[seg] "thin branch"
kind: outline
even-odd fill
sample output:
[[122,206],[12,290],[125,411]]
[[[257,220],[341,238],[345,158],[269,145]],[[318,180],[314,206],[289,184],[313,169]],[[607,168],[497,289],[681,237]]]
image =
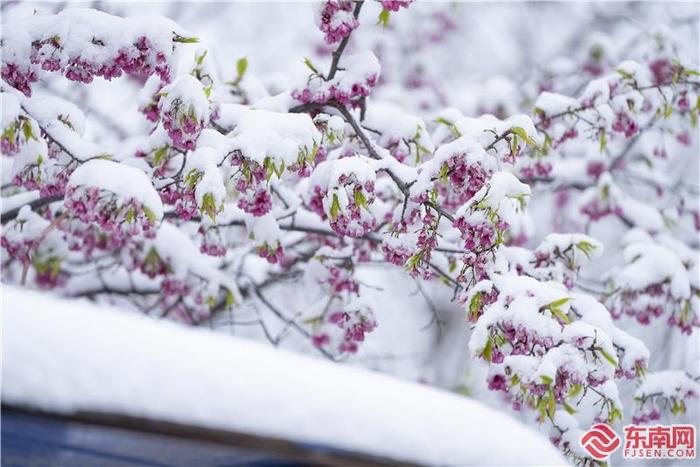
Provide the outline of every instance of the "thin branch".
[[[288,318],[280,311],[264,296],[256,285],[252,285],[251,288],[256,297],[275,315],[287,325],[292,327],[306,337],[310,339],[312,337],[311,334],[294,320]],[[319,347],[315,347],[318,351],[331,360],[335,360],[333,356],[324,349]]]
[[34,200],[19,207],[9,210],[5,212],[0,215],[0,222],[4,224],[16,218],[20,210],[25,206],[30,206],[31,209],[34,210],[55,202],[63,200],[63,196],[59,195],[54,195],[56,196],[51,196]]
[[[349,34],[342,39],[337,49],[333,52],[332,56],[332,60],[328,74],[325,80],[332,80],[337,72],[338,68],[339,61],[346,46],[349,41],[351,34]],[[360,11],[365,1],[357,1],[354,8],[353,15],[356,20],[359,16]]]

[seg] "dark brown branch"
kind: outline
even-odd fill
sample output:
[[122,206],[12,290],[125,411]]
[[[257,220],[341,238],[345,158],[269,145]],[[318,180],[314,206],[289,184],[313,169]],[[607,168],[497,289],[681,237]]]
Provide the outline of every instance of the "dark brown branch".
[[[351,34],[343,38],[340,43],[337,49],[333,52],[332,56],[332,60],[328,74],[325,80],[329,80],[333,79],[337,71],[340,58],[349,41]],[[357,1],[354,8],[353,15],[356,20],[358,17],[364,1]]]
[[34,210],[55,202],[63,200],[63,196],[57,195],[43,198],[40,198],[25,204],[24,205],[10,210],[0,215],[0,222],[4,224],[16,218],[18,214],[22,207],[26,206],[30,206],[31,209]]

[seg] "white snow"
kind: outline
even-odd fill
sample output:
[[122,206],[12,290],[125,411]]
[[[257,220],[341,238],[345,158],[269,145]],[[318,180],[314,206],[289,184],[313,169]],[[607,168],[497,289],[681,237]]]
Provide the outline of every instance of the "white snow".
[[626,265],[615,278],[617,283],[633,290],[642,290],[650,285],[670,281],[670,292],[675,298],[682,299],[689,298],[691,293],[688,273],[680,259],[668,248],[651,242],[630,243],[624,250],[623,254]]
[[546,116],[550,116],[566,112],[579,107],[579,104],[577,100],[573,98],[559,94],[548,92],[542,92],[535,102],[534,108],[542,110]]
[[529,186],[521,182],[513,175],[507,172],[495,172],[491,178],[470,200],[457,210],[456,216],[470,216],[470,219],[475,220],[480,219],[485,221],[486,215],[486,211],[482,208],[488,208],[498,213],[499,217],[506,222],[510,223],[517,218],[518,213],[530,197],[530,190]]
[[486,169],[494,169],[496,166],[496,161],[494,157],[488,155],[480,144],[470,136],[462,136],[452,141],[442,145],[435,152],[432,158],[419,166],[419,173],[415,183],[411,187],[411,196],[416,197],[426,191],[430,190],[434,185],[433,181],[439,174],[443,165],[449,161],[452,157],[463,157],[466,164],[478,164],[482,166]]
[[[31,123],[34,134],[38,136],[41,130],[48,136],[48,140],[60,144],[61,149],[68,152],[73,158],[83,161],[106,154],[105,150],[93,142],[83,139],[82,134],[85,123],[85,118],[81,110],[75,105],[62,99],[54,97],[41,97],[27,98],[8,86],[3,85],[3,96],[12,94],[24,110]],[[47,155],[46,142],[42,137],[38,141],[31,139],[24,144],[28,147],[21,148],[20,152],[24,160],[31,161],[35,160],[38,154]],[[25,166],[16,160],[16,171]],[[10,106],[14,107],[11,97]]]
[[649,350],[643,342],[617,327],[613,329],[613,343],[625,351],[620,360],[620,367],[624,369],[633,369],[637,361],[648,362],[650,354]]
[[245,215],[245,222],[250,238],[254,241],[256,245],[262,245],[266,243],[271,246],[280,241],[282,237],[282,233],[278,223],[272,213],[268,213],[264,215],[256,217],[251,215]]
[[80,302],[60,300],[8,287],[3,292],[3,403],[61,413],[91,411],[124,414],[331,446],[404,461],[439,465],[565,465],[564,459],[543,435],[537,434],[511,418],[467,398],[424,386],[402,382],[376,373],[298,355],[205,330],[195,330]]
[[379,61],[375,55],[369,51],[364,52],[346,55],[343,59],[341,65],[343,69],[338,72],[335,79],[330,81],[331,85],[336,86],[339,90],[350,93],[354,84],[363,83],[369,78],[373,76],[378,80],[381,68]]
[[127,202],[130,198],[138,201],[144,206],[150,209],[159,221],[163,216],[163,208],[161,200],[150,179],[144,172],[136,168],[116,162],[100,159],[95,159],[84,163],[71,174],[68,185],[73,186],[97,187],[111,192],[118,196],[120,202]]
[[192,113],[197,121],[207,121],[210,114],[209,101],[204,91],[204,86],[198,79],[191,75],[184,75],[179,77],[172,83],[164,87],[160,92],[162,96],[159,102],[159,107],[165,112],[169,112],[173,107],[178,108],[179,113],[186,114]]
[[1,123],[3,131],[11,124],[19,117],[21,112],[19,99],[10,93],[4,92],[0,94],[0,98],[2,103],[2,109],[0,109],[2,113]]
[[[480,318],[474,326],[469,343],[469,348],[473,356],[477,356],[484,347],[489,337],[489,328],[501,322],[510,322],[515,328],[521,326],[543,338],[552,337],[554,341],[558,340],[561,334],[561,326],[557,320],[541,312],[540,308],[545,307],[557,301],[568,298],[568,294],[564,286],[559,283],[551,281],[545,282],[526,276],[492,274],[493,286],[499,291],[499,298]],[[569,303],[563,303],[560,308],[564,314],[568,311]],[[508,306],[506,300],[510,300]]]
[[17,194],[2,198],[2,203],[0,210],[4,213],[14,209],[19,208],[31,202],[40,198],[40,193],[37,189],[32,191],[29,191],[17,193]]
[[187,175],[193,170],[203,174],[197,185],[195,191],[196,200],[199,207],[202,207],[204,196],[208,194],[212,195],[218,207],[223,202],[226,196],[226,189],[221,172],[217,165],[220,159],[219,153],[215,150],[208,146],[200,145],[196,150],[187,154],[185,166],[183,173]]
[[153,240],[147,240],[145,246],[146,252],[150,247],[155,248],[158,254],[172,269],[173,274],[179,278],[183,278],[189,273],[207,281],[207,289],[216,290],[220,284],[233,293],[237,303],[239,298],[238,288],[232,276],[225,274],[217,268],[212,258],[202,254],[187,234],[179,229],[173,224],[166,221],[161,224],[156,236]]
[[[422,147],[421,151],[432,153],[435,149],[432,141],[428,132],[424,121],[419,117],[405,113],[400,107],[394,104],[383,102],[372,102],[367,109],[363,125],[374,130],[381,132],[378,143],[386,146],[392,142],[398,142],[415,140]],[[411,144],[408,149],[415,151],[415,145]]]
[[580,265],[592,260],[600,258],[603,252],[603,245],[595,239],[589,236],[582,234],[570,234],[552,233],[547,235],[537,248],[537,252],[557,252],[562,253],[570,248],[572,253],[572,256],[576,265]]
[[162,52],[167,60],[171,59],[173,47],[173,34],[186,35],[177,24],[166,18],[158,16],[150,16],[122,18],[89,8],[65,9],[56,15],[37,14],[3,25],[3,62],[16,63],[22,67],[29,67],[33,42],[57,37],[62,47],[52,55],[64,66],[71,57],[79,57],[98,64],[108,64],[118,53],[120,49],[130,47],[141,37],[146,36],[154,49]]
[[700,392],[700,384],[692,379],[688,374],[683,371],[677,370],[665,370],[647,374],[643,381],[635,392],[635,397],[641,397],[655,394],[659,394],[665,397],[675,397],[681,399],[685,397],[688,392],[692,392],[697,396]]
[[309,115],[300,113],[296,114],[281,113],[264,110],[250,110],[239,114],[230,143],[230,150],[240,150],[244,156],[257,162],[262,165],[266,157],[270,157],[279,164],[281,162],[288,166],[296,162],[300,152],[304,151],[310,153],[321,140],[321,136]]
[[[529,186],[521,182],[513,175],[507,172],[495,172],[487,184],[487,185],[474,195],[474,199],[481,199],[483,204],[497,211],[501,205],[502,201],[509,199],[524,199],[530,196],[531,192]],[[482,195],[486,195],[484,199]]]

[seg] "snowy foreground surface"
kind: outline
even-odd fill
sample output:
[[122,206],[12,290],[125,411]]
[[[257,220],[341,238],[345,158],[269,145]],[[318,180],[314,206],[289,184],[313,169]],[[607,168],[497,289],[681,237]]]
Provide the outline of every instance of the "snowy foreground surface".
[[400,460],[431,464],[560,465],[566,462],[546,438],[505,415],[469,399],[424,386],[407,383],[361,369],[330,363],[207,331],[191,329],[81,302],[65,301],[4,286],[2,301],[3,316],[2,337],[2,403],[67,414],[77,411],[92,411],[123,414],[318,444]]

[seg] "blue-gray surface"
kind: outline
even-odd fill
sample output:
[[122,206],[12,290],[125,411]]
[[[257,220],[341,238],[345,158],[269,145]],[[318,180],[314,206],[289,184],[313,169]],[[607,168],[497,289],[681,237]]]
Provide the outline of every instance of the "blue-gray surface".
[[2,466],[58,466],[62,467],[95,466],[212,466],[236,466],[291,467],[303,464],[287,460],[273,454],[251,451],[239,448],[113,428],[78,423],[20,412],[3,410],[0,430]]

